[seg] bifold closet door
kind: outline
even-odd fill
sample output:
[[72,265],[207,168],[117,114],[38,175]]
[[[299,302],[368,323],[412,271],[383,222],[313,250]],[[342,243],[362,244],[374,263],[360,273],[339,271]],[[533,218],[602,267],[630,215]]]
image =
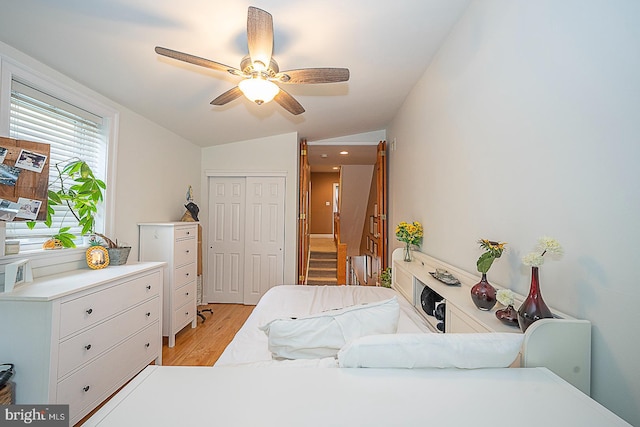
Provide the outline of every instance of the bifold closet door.
[[208,273],[207,280],[209,293],[212,297],[212,302],[255,304],[270,287],[284,283],[284,223],[285,181],[284,177],[209,177],[209,200]]
[[284,252],[284,218],[285,180],[281,177],[248,177],[246,183],[247,194],[246,201],[244,294],[244,304],[256,304],[264,293],[273,286],[283,284],[284,276],[283,260]]
[[213,302],[224,303],[244,303],[244,289],[243,284],[244,276],[245,196],[246,177],[209,177],[209,186],[208,251],[207,250],[208,270],[207,280],[209,293],[213,298]]

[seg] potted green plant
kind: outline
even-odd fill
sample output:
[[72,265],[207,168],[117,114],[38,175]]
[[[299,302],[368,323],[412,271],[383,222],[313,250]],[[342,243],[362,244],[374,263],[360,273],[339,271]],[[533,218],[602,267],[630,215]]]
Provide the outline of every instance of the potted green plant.
[[387,267],[381,272],[380,277],[380,285],[384,287],[390,288],[391,287],[392,279],[392,269],[391,267]]
[[[131,247],[122,247],[115,241],[102,234],[95,232],[95,216],[98,211],[98,206],[104,199],[104,192],[106,185],[103,181],[97,178],[88,164],[83,160],[75,158],[74,159],[54,164],[57,174],[56,180],[49,184],[47,215],[44,223],[49,228],[53,225],[54,206],[61,205],[66,205],[81,227],[81,235],[93,234],[98,236],[104,241],[111,260],[110,265],[120,265],[126,263]],[[65,226],[59,228],[58,232],[43,244],[43,248],[47,249],[66,248],[74,248],[76,236],[69,232],[72,227]],[[35,225],[35,221],[28,221],[27,226],[32,229]]]
[[[94,232],[95,216],[98,210],[98,204],[103,201],[103,193],[106,188],[106,184],[95,176],[89,165],[85,161],[78,159],[72,159],[68,161],[57,163],[54,166],[57,172],[57,178],[49,184],[47,214],[44,224],[48,227],[53,227],[54,205],[66,205],[81,227],[81,234],[83,235]],[[44,249],[52,249],[64,247],[69,248],[76,247],[75,242],[76,236],[70,232],[71,226],[61,226],[56,234],[42,245]],[[36,225],[35,221],[27,221],[27,225],[31,230]]]

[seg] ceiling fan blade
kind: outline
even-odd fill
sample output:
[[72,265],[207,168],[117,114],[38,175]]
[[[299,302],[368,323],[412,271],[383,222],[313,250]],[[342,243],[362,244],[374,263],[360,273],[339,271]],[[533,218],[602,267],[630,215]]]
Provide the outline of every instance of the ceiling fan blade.
[[202,58],[196,56],[173,50],[157,46],[155,50],[157,54],[189,63],[208,68],[221,71],[225,71],[238,76],[244,76],[244,73],[235,68],[206,59]]
[[269,66],[273,50],[273,24],[272,15],[261,9],[254,7],[248,7],[247,32],[249,56],[251,57],[252,62],[261,62],[267,68]]
[[299,84],[333,83],[348,81],[350,76],[350,71],[346,68],[309,68],[305,69],[298,69],[285,71],[278,73],[275,77],[280,83]]
[[274,98],[274,100],[292,114],[294,115],[298,115],[306,111],[305,110],[300,103],[296,100],[288,93],[281,89],[278,93]]
[[242,93],[238,86],[237,86],[225,92],[213,100],[210,104],[219,106],[224,105],[234,100],[242,95]]

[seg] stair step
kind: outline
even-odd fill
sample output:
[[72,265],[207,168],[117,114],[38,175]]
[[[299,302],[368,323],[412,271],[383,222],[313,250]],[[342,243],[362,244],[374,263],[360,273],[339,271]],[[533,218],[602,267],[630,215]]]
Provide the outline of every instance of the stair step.
[[337,253],[335,252],[327,252],[311,251],[310,255],[310,259],[327,259],[336,260],[337,258]]

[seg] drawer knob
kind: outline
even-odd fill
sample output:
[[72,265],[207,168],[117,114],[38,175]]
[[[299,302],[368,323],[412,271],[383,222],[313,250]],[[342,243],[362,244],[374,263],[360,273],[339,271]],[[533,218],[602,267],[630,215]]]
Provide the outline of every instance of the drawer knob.
[[151,313],[149,312],[147,312],[146,315],[148,317],[150,317]]
[[152,289],[151,288],[151,285],[147,285],[146,288],[148,290]]
[[83,390],[86,392],[88,392],[90,388],[90,386],[88,385],[84,387],[83,386]]
[[186,292],[185,295],[188,296],[189,294],[189,292]]
[[93,347],[91,346],[93,345],[89,344],[84,347],[86,350],[89,350]]
[[189,254],[190,252],[190,250],[186,250],[186,253]]
[[86,309],[86,313],[89,315],[92,314],[93,310],[91,308],[87,310]]
[[189,314],[189,312],[185,312],[185,316],[188,316]]
[[150,346],[150,343],[146,343],[145,346],[147,348],[151,347]]
[[191,273],[186,273],[187,278],[190,274]]

